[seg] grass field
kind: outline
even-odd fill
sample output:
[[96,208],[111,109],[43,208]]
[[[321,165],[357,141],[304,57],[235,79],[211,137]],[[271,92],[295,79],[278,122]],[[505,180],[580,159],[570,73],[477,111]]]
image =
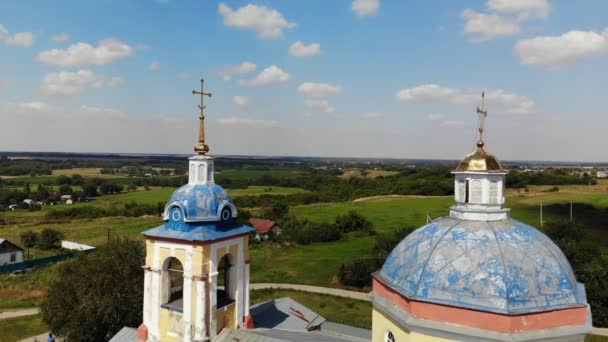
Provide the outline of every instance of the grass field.
[[250,295],[252,305],[258,303],[284,297],[289,297],[319,314],[329,321],[335,322],[368,329],[371,329],[371,320],[372,306],[370,302],[363,301],[327,295],[297,291],[287,290],[265,289],[267,290],[252,290]]
[[0,341],[11,342],[18,341],[25,338],[42,334],[48,331],[48,328],[42,320],[41,315],[33,315],[31,316],[26,316],[1,320],[0,321]]

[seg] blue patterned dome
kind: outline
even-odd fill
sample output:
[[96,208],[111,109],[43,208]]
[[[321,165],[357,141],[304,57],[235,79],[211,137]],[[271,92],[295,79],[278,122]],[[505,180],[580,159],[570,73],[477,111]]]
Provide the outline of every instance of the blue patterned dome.
[[480,310],[511,314],[532,312],[587,305],[584,286],[577,282],[569,263],[560,249],[545,235],[530,225],[511,219],[496,221],[469,221],[444,216],[416,230],[399,243],[386,260],[377,277],[404,296],[412,299]]
[[236,208],[231,197],[221,186],[211,183],[206,184],[187,184],[181,187],[174,192],[167,203],[163,217],[166,221],[187,222],[214,221],[225,220],[236,217]]

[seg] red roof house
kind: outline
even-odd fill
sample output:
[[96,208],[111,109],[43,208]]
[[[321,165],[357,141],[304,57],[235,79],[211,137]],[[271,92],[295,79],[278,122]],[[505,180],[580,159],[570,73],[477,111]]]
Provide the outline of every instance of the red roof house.
[[271,220],[255,218],[250,218],[249,222],[255,229],[257,234],[261,236],[266,235],[270,233],[278,234],[282,231],[282,227],[275,222]]

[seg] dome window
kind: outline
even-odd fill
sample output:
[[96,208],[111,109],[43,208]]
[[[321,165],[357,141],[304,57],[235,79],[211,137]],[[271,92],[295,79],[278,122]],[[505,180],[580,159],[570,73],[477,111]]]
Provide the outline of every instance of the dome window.
[[220,219],[223,221],[225,221],[229,220],[232,216],[232,211],[230,207],[229,206],[225,206],[221,211],[220,215]]
[[183,220],[183,211],[178,207],[173,207],[170,211],[169,216],[170,220],[174,222],[179,222]]
[[387,331],[384,337],[384,342],[395,342],[395,339],[393,333],[389,331]]
[[489,203],[492,204],[498,204],[498,186],[496,182],[490,182],[489,185]]
[[470,183],[470,202],[473,203],[481,203],[482,201],[482,190],[481,181],[479,180],[472,180]]

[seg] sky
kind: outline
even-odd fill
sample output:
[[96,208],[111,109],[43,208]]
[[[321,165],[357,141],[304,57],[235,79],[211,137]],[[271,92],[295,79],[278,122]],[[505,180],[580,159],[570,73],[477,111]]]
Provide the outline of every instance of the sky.
[[206,89],[213,94],[206,102],[207,140],[213,154],[293,156],[458,159],[473,151],[481,92],[485,92],[487,150],[505,160],[608,161],[607,139],[608,21],[608,1],[508,0],[462,1],[338,0],[187,1],[183,0],[25,1],[0,1],[0,151],[120,152],[125,153],[190,153],[197,140],[199,98],[191,94],[204,76]]

